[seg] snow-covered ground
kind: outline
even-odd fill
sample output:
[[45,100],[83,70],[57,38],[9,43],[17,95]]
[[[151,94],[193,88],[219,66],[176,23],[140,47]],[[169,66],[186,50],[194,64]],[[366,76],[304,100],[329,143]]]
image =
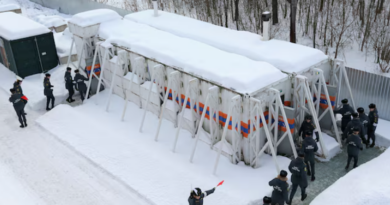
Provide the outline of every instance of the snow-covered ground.
[[[58,33],[54,33],[54,37],[57,50],[57,53],[60,59],[61,58],[67,56],[69,56],[70,51],[72,42],[72,35],[69,31],[69,28],[66,28],[64,32]],[[72,51],[72,55],[77,54],[76,48],[74,47]]]
[[376,144],[377,146],[386,147],[390,147],[390,121],[379,119],[378,125],[376,131]]
[[[211,175],[214,165],[217,153],[210,149],[209,145],[199,142],[196,154],[192,165],[189,161],[192,146],[194,142],[189,132],[182,130],[177,146],[176,153],[172,153],[171,149],[173,144],[174,137],[171,133],[176,133],[171,122],[163,120],[159,141],[155,143],[154,139],[158,118],[151,113],[147,114],[143,133],[139,133],[140,117],[144,112],[133,103],[129,103],[125,122],[120,121],[124,100],[116,95],[112,97],[110,112],[104,111],[107,94],[105,90],[98,98],[94,97],[87,101],[81,106],[73,108],[66,105],[61,105],[37,120],[40,125],[84,155],[123,181],[156,204],[165,205],[185,204],[191,188],[198,187],[208,189],[217,185],[221,180],[225,180],[225,184],[218,189],[216,193],[206,199],[208,204],[243,205],[261,198],[265,195],[270,195],[271,189],[267,183],[278,174],[270,156],[266,155],[261,160],[261,168],[254,169],[241,163],[237,165],[231,164],[229,160],[222,156],[220,162],[217,176]],[[290,160],[283,157],[278,157],[281,168],[286,170]]]
[[[318,157],[316,157],[318,160],[323,161],[329,161],[334,157],[341,152],[340,146],[339,145],[335,138],[330,136],[327,134],[323,132],[322,134],[322,138],[325,145],[326,151],[327,154],[326,159]],[[322,149],[319,143],[318,144],[318,149],[319,147],[318,153],[322,153]]]
[[[24,95],[26,95],[29,100],[27,106],[34,110],[42,110],[46,109],[46,97],[43,92],[43,82],[45,75],[43,74],[34,74],[36,75],[29,76],[24,79],[21,86],[23,90]],[[51,82],[53,86],[53,93],[55,97],[55,105],[62,103],[67,97],[68,93],[66,89],[65,90],[64,76],[66,69],[66,65],[62,65],[55,68],[49,71],[51,75]],[[13,87],[13,84],[16,80],[16,75],[7,68],[0,64],[0,87],[4,90],[9,93],[9,89]]]

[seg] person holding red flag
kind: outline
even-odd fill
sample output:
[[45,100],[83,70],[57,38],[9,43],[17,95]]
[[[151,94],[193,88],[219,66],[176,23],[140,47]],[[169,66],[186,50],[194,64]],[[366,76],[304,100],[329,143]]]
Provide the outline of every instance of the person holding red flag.
[[12,88],[10,91],[12,94],[10,98],[9,99],[10,102],[12,103],[18,117],[19,121],[21,125],[19,126],[22,128],[27,127],[27,121],[25,115],[24,108],[26,103],[28,99],[24,96],[20,94],[16,93],[16,90]]
[[191,191],[190,197],[188,199],[189,205],[203,205],[203,199],[214,192],[218,186],[222,185],[224,182],[225,181],[221,181],[217,186],[210,190],[203,192],[202,191],[200,188],[196,188],[192,190]]

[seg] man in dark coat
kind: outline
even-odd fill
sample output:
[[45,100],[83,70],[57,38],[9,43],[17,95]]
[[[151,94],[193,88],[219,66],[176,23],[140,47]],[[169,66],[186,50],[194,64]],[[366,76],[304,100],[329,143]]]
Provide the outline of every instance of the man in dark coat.
[[264,196],[263,201],[263,205],[271,205],[272,201],[272,199],[270,197],[266,196]]
[[272,198],[272,205],[284,205],[284,203],[287,203],[288,205],[288,192],[287,187],[288,189],[287,178],[287,172],[284,170],[282,170],[278,176],[278,177],[274,179],[269,182],[269,185],[273,187]]
[[314,181],[315,179],[315,152],[319,151],[318,150],[318,146],[314,139],[312,137],[312,132],[308,131],[306,133],[306,137],[302,144],[302,148],[301,153],[302,151],[305,155],[304,159],[305,163],[307,166],[308,172],[307,170],[307,175],[311,176],[311,181]]
[[305,193],[306,188],[308,185],[307,178],[306,165],[304,162],[304,158],[305,154],[303,152],[299,152],[299,157],[294,160],[290,161],[289,169],[292,174],[291,178],[292,186],[292,190],[290,196],[290,204],[291,204],[295,194],[298,187],[299,186],[301,190],[301,200],[303,201],[307,196],[306,191]]
[[367,140],[366,143],[366,147],[368,147],[369,143],[368,145],[368,131],[369,121],[370,123],[369,117],[365,114],[364,109],[365,108],[359,107],[357,110],[359,114],[359,118],[361,123],[362,123],[363,127],[363,131],[364,139],[366,139]]
[[[51,75],[48,73],[47,73],[43,83],[44,85],[44,94],[47,98],[46,110],[48,111],[52,109],[54,107],[55,99],[54,95],[53,94],[53,89],[51,88],[55,86],[51,85],[50,80]],[[49,108],[49,105],[51,101],[52,108]]]
[[363,147],[362,142],[359,136],[360,127],[356,127],[354,128],[353,129],[353,133],[350,135],[349,136],[347,141],[348,147],[348,159],[347,164],[345,168],[347,170],[349,167],[350,162],[353,157],[354,160],[354,164],[353,168],[356,168],[357,166],[358,160],[359,150],[363,150]]
[[370,104],[369,106],[370,112],[368,117],[369,117],[368,133],[368,137],[367,144],[369,144],[370,140],[371,139],[372,139],[372,143],[370,146],[370,147],[374,147],[375,145],[375,132],[378,122],[379,118],[377,110],[375,104]]
[[195,188],[195,189],[191,191],[190,197],[188,199],[189,205],[203,205],[203,201],[205,197],[209,196],[210,194],[214,193],[214,192],[216,188],[214,188],[210,190],[203,192],[202,192],[200,188]]
[[354,128],[357,127],[359,128],[359,135],[363,142],[364,143],[366,143],[366,140],[364,136],[364,127],[359,118],[359,117],[358,113],[352,113],[352,117],[353,117],[352,121],[350,121],[347,125],[345,132],[343,134],[343,139],[347,139],[350,134],[352,133]]
[[78,89],[81,96],[81,100],[84,101],[87,90],[87,87],[85,83],[83,82],[85,81],[89,81],[89,79],[79,73],[79,69],[75,70],[76,76],[75,74],[74,80],[77,84]]
[[71,74],[71,69],[72,68],[68,67],[66,72],[65,73],[65,86],[69,93],[69,95],[67,99],[65,100],[70,103],[71,103],[75,101],[73,98],[74,91],[72,75]]
[[307,115],[306,117],[305,115],[305,121],[303,121],[299,130],[299,135],[303,137],[301,138],[304,140],[306,135],[306,131],[309,131],[314,132],[315,130],[316,138],[317,143],[319,139],[319,135],[317,129],[316,131],[316,127],[313,122],[312,117],[311,115]]
[[352,107],[348,104],[348,100],[347,99],[343,99],[341,102],[343,103],[342,107],[340,109],[336,110],[334,110],[334,114],[340,114],[342,115],[341,128],[342,132],[344,133],[346,127],[349,121],[350,123],[351,119],[351,116],[354,111]]
[[21,94],[22,96],[24,95],[23,92],[22,87],[21,89],[22,80],[16,80],[13,85],[13,89],[14,89],[16,94]]
[[18,117],[19,121],[21,125],[19,126],[22,128],[27,127],[27,123],[24,111],[25,104],[22,99],[23,95],[16,93],[16,90],[12,88],[10,91],[12,94],[10,98],[9,99],[10,102],[13,103],[13,106],[15,110]]

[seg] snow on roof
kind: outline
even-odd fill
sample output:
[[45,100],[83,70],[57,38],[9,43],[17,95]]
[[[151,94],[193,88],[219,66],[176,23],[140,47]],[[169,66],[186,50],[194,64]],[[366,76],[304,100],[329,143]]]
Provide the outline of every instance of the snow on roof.
[[7,12],[3,13],[0,13],[0,36],[8,40],[13,40],[25,38],[38,35],[43,34],[50,32],[50,30],[44,26],[28,18],[18,14],[11,12]]
[[40,15],[36,17],[36,18],[38,22],[44,25],[48,28],[57,27],[61,26],[66,25],[66,22],[64,18],[60,16],[53,15],[53,16]]
[[116,12],[112,10],[106,9],[96,9],[98,10],[93,10],[85,12],[79,13],[73,16],[69,21],[71,23],[78,25],[82,27],[85,27],[109,21],[121,19],[122,17]]
[[328,58],[322,51],[312,48],[279,40],[261,41],[262,37],[258,34],[242,31],[233,30],[183,16],[162,11],[159,11],[159,17],[153,17],[153,10],[145,10],[147,11],[138,12],[124,16],[126,19],[145,24],[170,33],[183,37],[199,41],[210,45],[225,51],[235,53],[257,61],[262,61],[270,63],[279,69],[288,73],[299,72],[304,70]]
[[0,12],[2,12],[14,10],[20,9],[20,6],[16,4],[7,4],[3,5],[0,5]]
[[251,93],[271,84],[288,77],[270,64],[263,62],[254,61],[239,55],[225,52],[205,44],[189,39],[178,37],[172,34],[141,24],[126,20],[118,20],[100,24],[99,36],[107,40],[106,42],[114,43],[127,48],[132,51],[158,61],[168,66],[180,68],[187,72],[202,76],[204,78],[221,84],[227,88],[234,88],[237,92],[244,93]]

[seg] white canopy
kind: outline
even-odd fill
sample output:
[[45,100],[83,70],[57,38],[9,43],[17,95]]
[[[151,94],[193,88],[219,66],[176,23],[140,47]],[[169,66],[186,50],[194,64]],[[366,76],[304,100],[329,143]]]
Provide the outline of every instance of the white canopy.
[[11,12],[6,12],[4,13],[0,13],[0,36],[8,40],[14,40],[35,36],[42,34],[49,33],[50,31],[49,29],[42,25],[30,19],[19,14],[18,14]]

